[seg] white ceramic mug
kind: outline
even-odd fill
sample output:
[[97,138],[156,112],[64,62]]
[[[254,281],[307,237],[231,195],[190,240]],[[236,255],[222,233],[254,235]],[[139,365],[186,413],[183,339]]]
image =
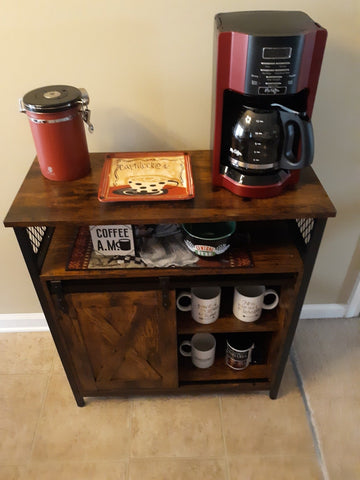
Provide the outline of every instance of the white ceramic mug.
[[182,311],[191,311],[192,318],[199,323],[208,324],[215,322],[219,316],[221,295],[221,288],[216,286],[214,287],[200,287],[192,288],[190,292],[181,292],[177,298],[177,308]]
[[[274,308],[278,305],[279,297],[276,291],[272,289],[268,289],[264,286],[238,286],[234,288],[233,310],[233,314],[240,320],[246,322],[253,322],[259,319],[263,309],[269,310]],[[269,304],[265,303],[265,296],[272,295],[275,297],[273,302]]]
[[[191,357],[192,363],[198,368],[208,368],[213,365],[215,359],[216,341],[215,337],[209,333],[196,333],[191,339],[191,341],[187,340],[183,341],[180,346],[179,350],[182,355],[187,357]],[[191,347],[187,350],[186,347]]]

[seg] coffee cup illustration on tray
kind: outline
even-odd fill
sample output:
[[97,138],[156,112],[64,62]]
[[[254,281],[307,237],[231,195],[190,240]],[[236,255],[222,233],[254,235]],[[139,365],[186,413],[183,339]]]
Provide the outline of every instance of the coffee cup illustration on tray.
[[129,186],[132,192],[138,194],[156,195],[164,193],[168,188],[174,187],[178,185],[178,181],[161,176],[153,175],[141,175],[137,176],[129,177],[128,182]]

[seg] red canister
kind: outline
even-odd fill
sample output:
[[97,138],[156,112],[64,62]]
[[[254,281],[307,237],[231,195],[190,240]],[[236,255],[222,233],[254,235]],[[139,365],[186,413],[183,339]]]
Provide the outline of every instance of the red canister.
[[29,120],[41,171],[46,178],[57,181],[66,181],[78,179],[88,174],[90,167],[90,161],[83,121],[88,124],[90,133],[94,128],[90,122],[90,112],[88,108],[89,98],[85,90],[65,85],[55,85],[38,88],[27,93],[20,102],[22,112],[25,112]]

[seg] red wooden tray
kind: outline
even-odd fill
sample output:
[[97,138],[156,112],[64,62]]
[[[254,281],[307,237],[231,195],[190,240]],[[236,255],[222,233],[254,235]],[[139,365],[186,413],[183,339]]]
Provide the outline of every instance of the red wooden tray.
[[127,153],[114,153],[106,155],[101,177],[98,194],[99,201],[104,202],[182,200],[194,198],[194,188],[189,154],[182,152],[129,152]]

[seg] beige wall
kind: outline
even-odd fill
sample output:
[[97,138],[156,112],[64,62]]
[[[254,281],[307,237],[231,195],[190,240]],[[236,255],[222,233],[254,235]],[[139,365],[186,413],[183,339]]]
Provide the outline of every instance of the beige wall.
[[[95,133],[87,138],[91,151],[111,151],[155,149],[209,149],[210,126],[213,18],[216,12],[270,8],[269,1],[197,0],[151,0],[124,1],[64,0],[60,2],[32,0],[3,1],[0,18],[1,98],[0,130],[2,152],[0,202],[3,219],[35,153],[26,117],[18,113],[17,100],[31,89],[50,84],[62,83],[86,88],[90,95]],[[359,4],[357,0],[330,2],[323,0],[288,1],[272,0],[271,9],[301,9],[330,31],[313,118],[316,140],[314,167],[338,210],[338,218],[330,220],[307,297],[307,303],[329,303],[346,302],[354,272],[360,270],[359,256],[355,251],[359,236],[359,164],[358,160],[359,68]],[[1,227],[0,313],[40,312],[40,308],[11,230]]]

